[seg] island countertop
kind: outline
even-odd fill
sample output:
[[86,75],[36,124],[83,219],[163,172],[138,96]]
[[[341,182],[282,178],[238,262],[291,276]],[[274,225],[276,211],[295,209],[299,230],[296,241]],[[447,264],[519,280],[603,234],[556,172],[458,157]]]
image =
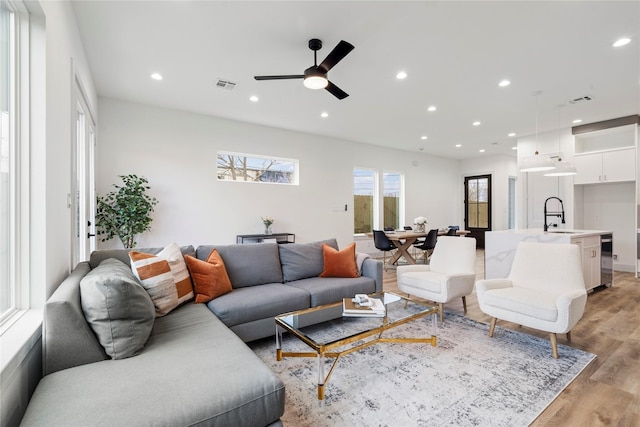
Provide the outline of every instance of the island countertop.
[[539,236],[550,235],[554,237],[558,235],[562,235],[574,237],[582,237],[596,236],[606,234],[612,234],[613,230],[588,230],[566,229],[560,229],[552,228],[545,232],[542,228],[537,228],[533,229],[515,229],[496,231],[492,231],[489,233],[504,233],[516,235]]
[[489,231],[485,233],[485,278],[503,278],[508,276],[519,241],[525,241],[554,244],[569,243],[579,244],[600,245],[600,236],[614,233],[610,230],[590,230],[568,229],[559,229],[553,228],[546,232],[541,228],[535,228],[533,229],[518,229],[495,231]]

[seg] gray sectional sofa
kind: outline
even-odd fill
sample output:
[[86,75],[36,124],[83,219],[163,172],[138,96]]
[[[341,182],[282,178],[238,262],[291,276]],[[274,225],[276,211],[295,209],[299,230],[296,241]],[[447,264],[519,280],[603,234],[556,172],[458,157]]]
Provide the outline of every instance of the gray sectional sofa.
[[[285,391],[283,383],[243,342],[274,335],[275,330],[274,315],[336,301],[356,294],[382,291],[382,263],[372,259],[359,259],[361,278],[318,278],[322,268],[322,241],[305,244],[268,244],[183,247],[182,252],[204,260],[215,247],[223,259],[233,287],[232,291],[205,304],[186,303],[163,317],[155,318],[148,338],[141,351],[131,357],[112,361],[84,317],[81,301],[81,280],[100,266],[121,265],[112,258],[129,263],[127,250],[98,251],[92,254],[90,261],[80,263],[53,294],[45,306],[43,344],[44,375],[33,396],[22,421],[22,426],[130,426],[147,425],[190,426],[194,425],[249,426],[281,425],[279,419],[284,412]],[[333,239],[324,242],[336,248],[338,243]],[[161,249],[139,250],[158,253]]]

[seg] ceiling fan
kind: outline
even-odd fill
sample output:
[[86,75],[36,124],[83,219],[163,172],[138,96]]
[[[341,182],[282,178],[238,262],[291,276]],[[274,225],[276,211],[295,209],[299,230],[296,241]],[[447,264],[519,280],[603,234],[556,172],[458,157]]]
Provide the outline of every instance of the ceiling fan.
[[309,48],[314,51],[314,65],[306,69],[303,74],[295,75],[253,76],[257,80],[303,79],[305,87],[312,89],[325,89],[339,99],[344,99],[349,95],[327,79],[327,72],[332,68],[354,49],[354,46],[345,41],[341,40],[328,55],[321,64],[317,65],[317,51],[322,48],[322,41],[318,39],[311,39],[308,44]]

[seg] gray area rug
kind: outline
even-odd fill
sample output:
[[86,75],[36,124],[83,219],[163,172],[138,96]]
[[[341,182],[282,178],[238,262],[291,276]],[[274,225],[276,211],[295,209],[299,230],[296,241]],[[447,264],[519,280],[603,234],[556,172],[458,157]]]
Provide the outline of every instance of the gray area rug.
[[[493,338],[488,338],[488,326],[454,314],[446,314],[444,323],[437,323],[438,345],[407,343],[380,343],[340,358],[325,388],[325,402],[317,400],[317,361],[312,358],[286,358],[280,362],[275,361],[275,344],[273,339],[257,341],[250,344],[255,352],[286,384],[286,408],[282,420],[285,426],[513,426],[528,426],[596,356],[583,351],[559,344],[559,359],[553,359],[549,341],[525,334],[497,327]],[[430,316],[389,330],[386,336],[418,337],[431,335],[432,323]],[[283,351],[309,351],[308,346],[285,333]]]

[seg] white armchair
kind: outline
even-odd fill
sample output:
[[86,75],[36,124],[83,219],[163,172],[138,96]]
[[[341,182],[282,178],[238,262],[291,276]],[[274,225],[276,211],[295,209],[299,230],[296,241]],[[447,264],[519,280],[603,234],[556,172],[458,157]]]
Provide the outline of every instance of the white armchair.
[[456,298],[462,298],[465,314],[467,309],[465,296],[471,294],[476,278],[475,266],[476,258],[476,239],[467,237],[461,237],[443,236],[438,239],[430,259],[430,265],[416,265],[398,266],[397,271],[397,284],[400,291],[422,298],[439,303],[440,319],[444,321],[444,304],[449,302]]
[[571,244],[554,244],[527,242],[521,242],[517,248],[510,274],[506,279],[490,279],[480,280],[475,284],[480,310],[492,317],[489,336],[493,337],[497,318],[550,333],[553,357],[558,359],[557,342],[557,333],[566,333],[569,340],[571,330],[583,315],[587,297],[580,256],[579,247]]

